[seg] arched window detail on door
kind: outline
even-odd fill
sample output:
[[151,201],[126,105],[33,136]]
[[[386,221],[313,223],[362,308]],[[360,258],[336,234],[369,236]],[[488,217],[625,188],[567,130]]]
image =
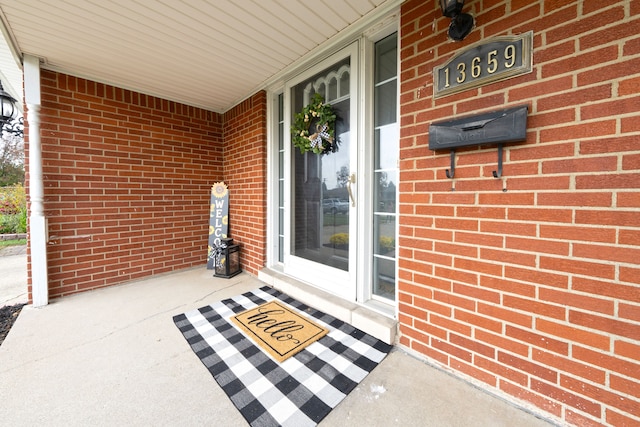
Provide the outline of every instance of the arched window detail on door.
[[346,64],[337,69],[339,70],[329,72],[326,76],[319,77],[313,82],[308,83],[304,90],[304,104],[308,105],[312,97],[316,92],[323,96],[325,102],[329,103],[337,101],[350,95],[350,65]]

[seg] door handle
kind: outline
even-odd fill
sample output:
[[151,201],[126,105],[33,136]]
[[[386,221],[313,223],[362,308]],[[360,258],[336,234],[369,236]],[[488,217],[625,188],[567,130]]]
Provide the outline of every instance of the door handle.
[[351,202],[351,206],[355,208],[355,198],[354,198],[351,186],[352,182],[354,185],[356,182],[356,176],[355,174],[351,174],[348,179],[347,184],[347,188],[348,192]]

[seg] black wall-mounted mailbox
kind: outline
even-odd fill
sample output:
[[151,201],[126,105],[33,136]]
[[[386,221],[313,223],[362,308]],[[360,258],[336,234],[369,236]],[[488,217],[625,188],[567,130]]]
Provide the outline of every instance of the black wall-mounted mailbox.
[[490,144],[499,144],[522,141],[526,140],[526,128],[528,105],[490,112],[442,122],[432,123],[429,128],[429,149],[433,150],[452,149],[459,147]]

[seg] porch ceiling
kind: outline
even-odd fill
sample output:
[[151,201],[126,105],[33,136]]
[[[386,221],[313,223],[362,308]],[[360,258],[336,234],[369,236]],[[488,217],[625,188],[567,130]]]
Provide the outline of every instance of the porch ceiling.
[[224,112],[259,89],[272,77],[368,14],[390,3],[400,4],[397,0],[96,0],[0,0],[0,9],[9,40],[19,55],[28,54],[42,58],[44,68],[94,80],[219,112]]

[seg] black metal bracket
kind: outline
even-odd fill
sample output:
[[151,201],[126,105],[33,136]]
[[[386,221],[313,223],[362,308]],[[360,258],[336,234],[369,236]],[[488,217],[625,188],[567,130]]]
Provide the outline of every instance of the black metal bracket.
[[502,176],[503,168],[503,144],[498,144],[498,169],[496,173],[495,169],[492,173],[494,178],[499,178]]
[[447,178],[452,179],[454,178],[455,172],[455,150],[451,148],[450,153],[450,168],[445,171]]
[[503,174],[503,160],[504,144],[526,141],[526,127],[528,111],[528,105],[522,105],[516,107],[478,114],[430,124],[429,129],[429,149],[436,151],[449,149],[451,158],[450,163],[450,168],[446,170],[446,178],[453,179],[455,175],[455,149],[460,147],[498,145],[498,161],[497,170],[492,170],[493,178],[501,178]]

